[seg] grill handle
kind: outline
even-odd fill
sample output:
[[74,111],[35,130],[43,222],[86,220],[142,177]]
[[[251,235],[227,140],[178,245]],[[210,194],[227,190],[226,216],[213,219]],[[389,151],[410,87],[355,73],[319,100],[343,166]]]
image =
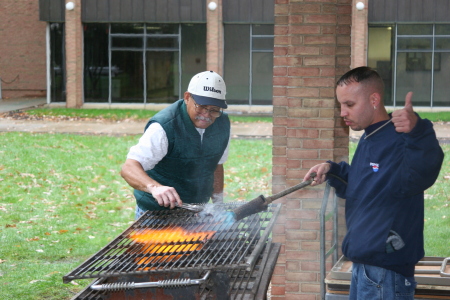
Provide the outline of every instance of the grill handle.
[[440,275],[442,277],[450,277],[450,273],[447,273],[445,272],[447,264],[450,259],[450,257],[448,257],[444,259],[441,266]]
[[162,288],[175,288],[186,287],[192,285],[199,285],[206,281],[212,271],[208,271],[203,278],[199,279],[178,279],[162,280],[155,282],[144,282],[140,283],[130,282],[124,282],[101,284],[99,285],[98,283],[100,279],[90,286],[91,289],[99,291],[120,291],[129,289],[144,288],[153,288],[157,287]]

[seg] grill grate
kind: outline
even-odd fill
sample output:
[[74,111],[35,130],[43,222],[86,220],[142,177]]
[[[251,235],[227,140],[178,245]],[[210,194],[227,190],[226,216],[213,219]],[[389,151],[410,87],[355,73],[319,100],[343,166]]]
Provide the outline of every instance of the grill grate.
[[[253,267],[255,262],[266,242],[281,207],[281,204],[270,204],[267,210],[235,222],[229,212],[237,207],[240,203],[230,203],[222,205],[206,205],[204,211],[197,214],[181,209],[147,212],[114,240],[70,273],[63,277],[64,283],[76,279],[106,277],[125,275],[135,275],[151,273],[192,271],[223,270],[242,268],[249,270]],[[162,236],[166,241],[162,242],[154,239],[158,236]],[[151,237],[152,241],[143,243],[147,237]],[[215,211],[208,211],[213,207]]]

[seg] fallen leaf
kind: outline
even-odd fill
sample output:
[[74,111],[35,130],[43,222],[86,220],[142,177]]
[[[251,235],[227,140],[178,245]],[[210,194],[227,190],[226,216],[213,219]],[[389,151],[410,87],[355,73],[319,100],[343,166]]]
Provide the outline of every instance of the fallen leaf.
[[31,284],[42,281],[46,281],[44,280],[33,280],[29,282]]
[[45,251],[41,249],[37,249],[36,252],[40,252],[41,253]]
[[43,276],[47,277],[50,277],[51,275],[60,273],[62,273],[58,271],[54,271],[46,275]]
[[61,234],[66,233],[69,231],[67,230],[59,230],[60,235]]

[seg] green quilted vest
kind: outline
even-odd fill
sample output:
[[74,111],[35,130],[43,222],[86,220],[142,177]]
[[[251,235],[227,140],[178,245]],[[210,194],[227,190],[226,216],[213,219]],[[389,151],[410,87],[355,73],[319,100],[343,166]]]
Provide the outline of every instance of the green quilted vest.
[[[183,98],[159,112],[149,120],[145,128],[155,122],[159,123],[165,131],[168,139],[168,154],[151,170],[147,171],[148,175],[162,185],[174,187],[184,203],[204,203],[208,202],[213,191],[214,173],[218,163],[226,148],[230,134],[230,122],[228,117],[225,113],[204,131],[203,142],[199,133],[190,119]],[[135,190],[134,194],[139,207],[144,210],[161,210],[166,208],[159,205],[150,193]]]

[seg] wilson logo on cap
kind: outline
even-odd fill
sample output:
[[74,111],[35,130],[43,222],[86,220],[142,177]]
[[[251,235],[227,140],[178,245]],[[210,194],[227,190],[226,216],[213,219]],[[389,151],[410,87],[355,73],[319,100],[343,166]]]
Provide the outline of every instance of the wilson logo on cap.
[[221,94],[221,90],[217,90],[213,87],[204,86],[203,89],[204,91],[208,91],[217,93]]

